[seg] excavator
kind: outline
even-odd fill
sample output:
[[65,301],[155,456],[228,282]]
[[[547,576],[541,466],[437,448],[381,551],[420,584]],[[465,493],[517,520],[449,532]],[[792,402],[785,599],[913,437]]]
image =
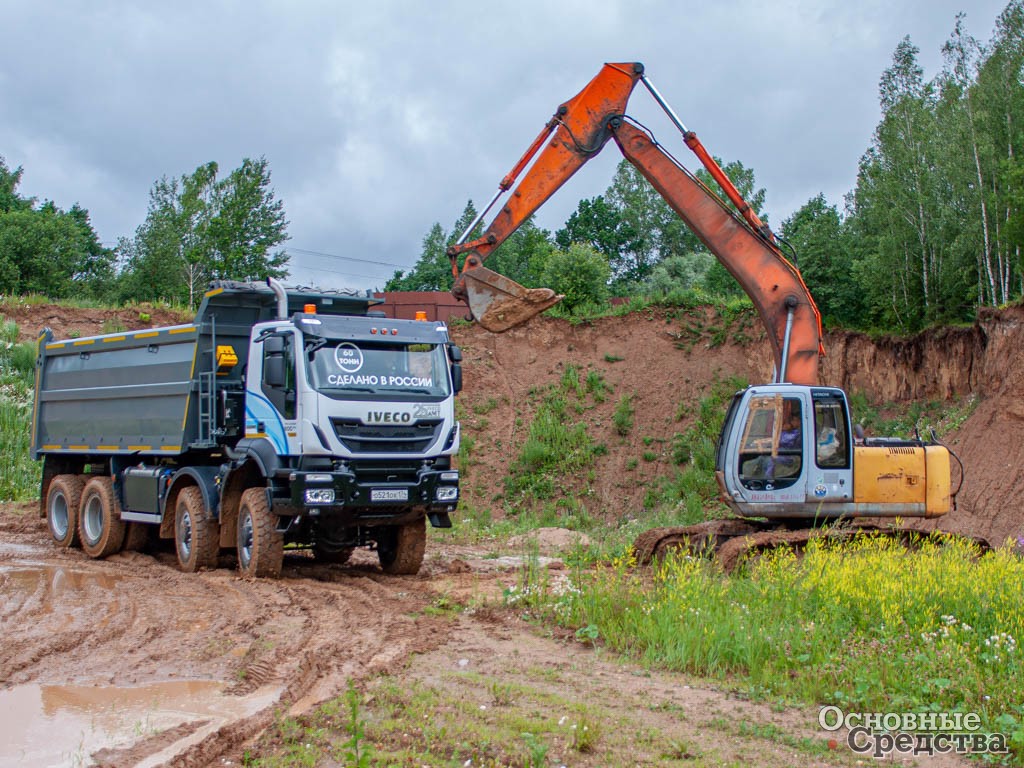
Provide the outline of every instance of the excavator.
[[[866,438],[852,424],[849,405],[844,390],[819,383],[819,360],[824,354],[820,313],[797,267],[783,252],[779,239],[754,211],[693,131],[689,131],[651,82],[640,63],[609,63],[574,97],[560,106],[510,172],[501,181],[496,194],[448,252],[455,280],[453,295],[466,302],[474,319],[487,330],[500,333],[524,323],[561,300],[550,288],[529,289],[483,266],[487,258],[583,165],[598,154],[611,140],[745,290],[766,330],[774,362],[772,381],[738,391],[729,405],[717,448],[715,473],[721,496],[736,517],[692,526],[654,529],[641,535],[634,548],[642,561],[678,546],[714,546],[723,556],[785,543],[797,546],[827,523],[848,519],[860,524],[879,518],[933,518],[947,513],[957,494],[951,490],[951,452],[935,439]],[[666,151],[644,127],[626,115],[626,105],[638,82],[644,85],[728,199],[728,204]],[[513,184],[512,193],[480,237],[467,239]]]

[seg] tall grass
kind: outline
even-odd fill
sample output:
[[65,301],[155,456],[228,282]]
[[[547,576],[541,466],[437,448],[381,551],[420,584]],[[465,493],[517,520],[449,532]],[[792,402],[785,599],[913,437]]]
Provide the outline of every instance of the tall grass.
[[688,557],[670,558],[650,572],[634,570],[627,557],[616,560],[611,567],[575,575],[575,588],[547,597],[548,616],[573,629],[588,628],[612,648],[653,665],[724,679],[751,694],[807,703],[838,704],[848,711],[969,711],[981,714],[985,728],[1010,734],[1018,751],[1024,748],[1024,664],[1017,644],[1024,636],[1024,607],[1019,586],[1024,582],[1024,561],[1018,548],[1007,547],[981,557],[974,543],[952,538],[921,538],[911,551],[886,536],[862,536],[844,543],[823,539],[812,541],[800,559],[786,549],[767,554],[734,576],[725,575],[710,561]]
[[18,329],[16,323],[8,320],[0,324],[0,469],[0,501],[32,499],[38,491],[39,465],[29,457],[32,403],[32,389],[34,381],[36,351],[34,343],[17,343]]
[[586,422],[581,415],[596,402],[603,399],[608,388],[599,376],[588,376],[581,379],[579,370],[571,364],[565,367],[559,383],[537,391],[540,401],[519,454],[509,469],[505,483],[508,500],[527,502],[550,499],[556,496],[562,485],[562,479],[591,466],[595,456],[607,450],[606,446],[596,445],[588,432]]

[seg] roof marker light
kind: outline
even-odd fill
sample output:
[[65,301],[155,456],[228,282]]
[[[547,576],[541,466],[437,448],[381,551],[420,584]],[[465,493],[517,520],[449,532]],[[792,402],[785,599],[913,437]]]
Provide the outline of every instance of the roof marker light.
[[309,314],[316,314],[316,305],[311,303],[304,305],[304,313]]
[[415,314],[415,321],[427,321],[427,316],[426,312],[422,310],[418,310]]

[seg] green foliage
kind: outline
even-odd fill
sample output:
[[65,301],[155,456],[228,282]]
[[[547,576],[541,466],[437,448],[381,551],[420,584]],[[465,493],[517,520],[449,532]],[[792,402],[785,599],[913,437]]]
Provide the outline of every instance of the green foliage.
[[199,167],[190,175],[169,179],[163,176],[152,187],[146,220],[137,230],[133,239],[122,238],[117,249],[126,266],[121,278],[121,297],[142,300],[170,299],[194,307],[211,279],[257,280],[285,276],[288,259],[286,252],[273,250],[288,239],[283,203],[276,199],[270,184],[270,173],[267,159],[246,159],[224,179],[218,179],[218,165],[214,161]]
[[688,524],[723,515],[725,508],[718,499],[718,487],[714,478],[715,452],[728,401],[736,391],[746,386],[746,381],[738,377],[732,377],[725,380],[714,380],[710,389],[695,405],[681,404],[676,416],[681,419],[693,414],[694,421],[684,432],[675,434],[672,439],[671,453],[674,463],[683,467],[673,475],[659,478],[649,485],[644,503],[644,509],[669,512],[675,524]]
[[616,406],[613,416],[613,423],[615,430],[619,435],[624,436],[628,435],[632,430],[634,423],[634,409],[632,404],[633,394],[626,394],[621,397]]
[[595,455],[603,450],[590,438],[585,420],[575,420],[586,408],[587,382],[581,380],[576,366],[566,365],[559,383],[538,392],[540,402],[519,454],[511,466],[505,482],[507,495],[511,498],[532,501],[551,499],[559,493],[561,478],[575,474],[591,465]]
[[564,251],[574,244],[586,245],[603,254],[614,269],[620,269],[632,253],[641,247],[641,236],[634,223],[626,220],[621,208],[608,202],[603,195],[590,199],[582,199],[575,210],[570,216],[564,227],[555,233],[555,243]]
[[[454,223],[450,232],[446,232],[440,224],[435,222],[423,240],[420,257],[410,271],[396,271],[393,276],[385,285],[384,291],[450,291],[454,280],[451,264],[446,252],[449,245],[454,244],[476,217],[477,212],[471,200],[466,203],[461,214]],[[466,239],[474,239],[480,235],[479,225]]]
[[342,744],[343,754],[347,765],[356,768],[366,768],[372,764],[372,750],[365,744],[366,738],[365,725],[360,713],[361,697],[353,682],[349,680],[345,697],[348,708],[348,721],[349,739]]
[[89,219],[88,211],[76,205],[64,212],[49,200],[39,204],[37,200],[20,196],[17,191],[23,172],[21,168],[11,171],[0,156],[0,293],[15,293],[37,292],[56,298],[83,293],[94,296],[104,295],[113,277],[114,252],[102,247]]
[[555,251],[549,256],[542,273],[541,281],[544,285],[565,296],[561,303],[564,308],[571,312],[583,306],[604,301],[608,294],[607,284],[611,274],[611,270],[605,257],[590,247],[578,244],[572,244],[567,251]]
[[0,475],[0,501],[31,499],[38,493],[40,472],[38,463],[30,458],[31,441],[32,389],[34,382],[36,352],[35,343],[17,343],[18,327],[13,321],[4,321],[0,329],[0,465],[4,468]]

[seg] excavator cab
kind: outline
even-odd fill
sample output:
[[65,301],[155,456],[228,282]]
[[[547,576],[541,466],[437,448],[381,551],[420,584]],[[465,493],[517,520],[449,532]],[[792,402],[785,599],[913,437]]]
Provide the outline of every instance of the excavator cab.
[[836,388],[787,384],[774,384],[747,388],[735,395],[728,410],[719,441],[716,464],[716,475],[726,503],[743,516],[774,518],[814,517],[824,519],[841,516],[850,512],[846,504],[854,500],[852,429],[844,391]]

